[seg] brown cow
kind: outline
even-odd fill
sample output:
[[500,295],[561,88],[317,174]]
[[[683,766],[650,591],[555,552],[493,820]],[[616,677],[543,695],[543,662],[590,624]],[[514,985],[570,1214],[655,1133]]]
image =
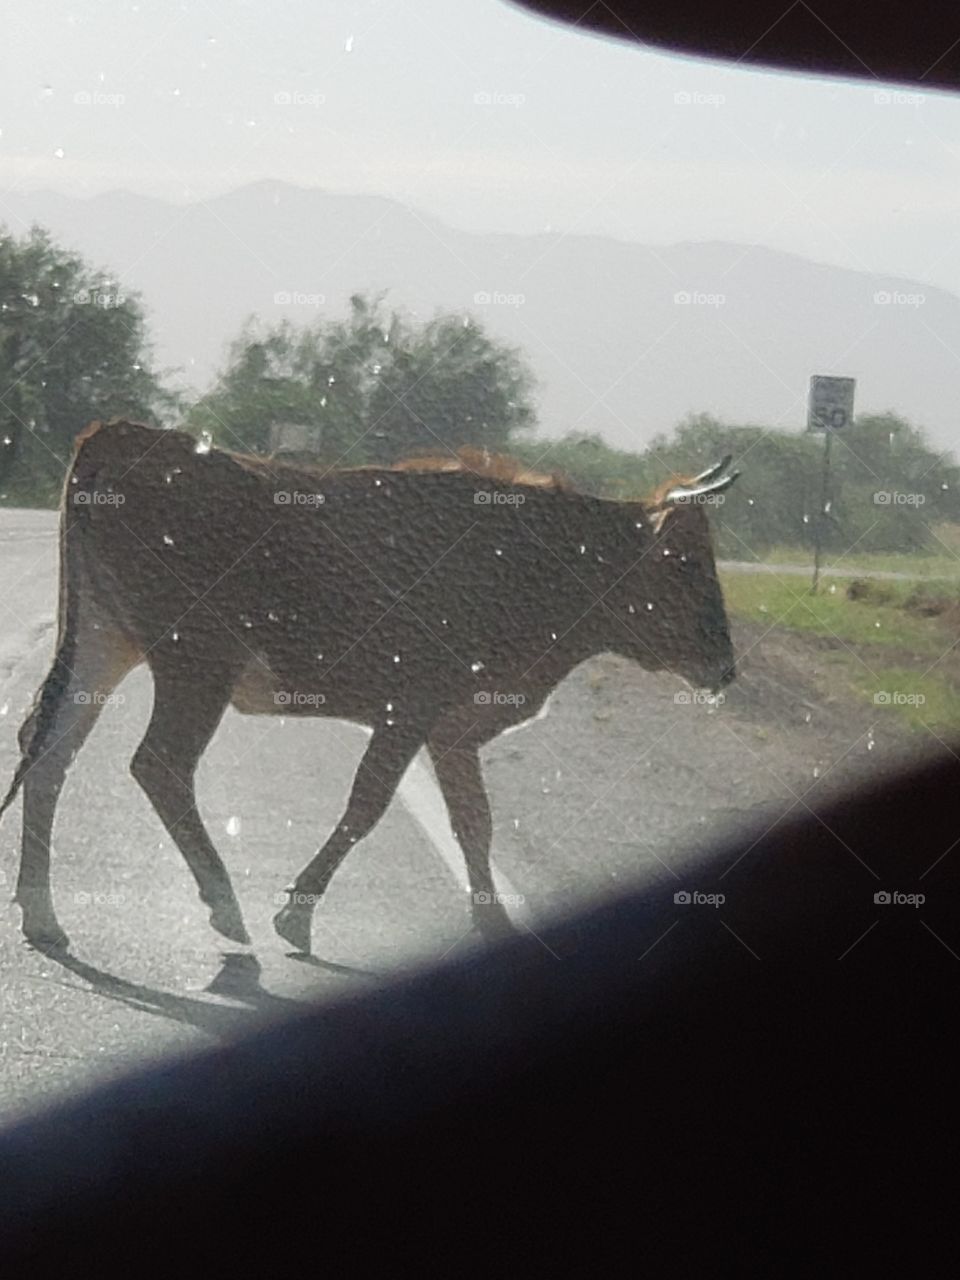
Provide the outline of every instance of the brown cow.
[[734,675],[733,655],[705,512],[698,500],[733,483],[723,463],[691,481],[669,483],[652,503],[610,501],[580,494],[509,459],[480,454],[331,472],[205,448],[187,434],[120,421],[83,432],[69,473],[61,509],[59,633],[54,663],[20,732],[21,760],[0,813],[24,787],[22,854],[16,894],[26,937],[40,947],[66,946],[50,895],[49,850],[55,808],[67,767],[91,730],[105,698],[138,663],[148,663],[156,687],[152,719],[130,766],[193,873],[213,926],[231,940],[249,940],[229,876],[199,816],[193,787],[196,767],[228,704],[249,714],[324,715],[356,721],[373,730],[342,819],[295,883],[274,922],[283,939],[308,952],[312,911],[344,856],[379,820],[420,746],[427,745],[468,868],[475,924],[490,935],[511,927],[493,891],[489,859],[491,817],[477,752],[501,731],[534,715],[570,669],[596,653],[610,650],[716,690]]

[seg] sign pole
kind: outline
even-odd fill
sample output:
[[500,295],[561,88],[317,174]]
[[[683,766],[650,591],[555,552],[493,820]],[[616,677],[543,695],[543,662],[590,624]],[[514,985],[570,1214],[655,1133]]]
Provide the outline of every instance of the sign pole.
[[824,443],[821,490],[819,510],[815,526],[814,567],[811,593],[817,595],[820,572],[823,536],[826,519],[829,488],[829,474],[833,433],[829,428],[824,433],[825,438]]
[[811,594],[817,594],[820,575],[822,554],[829,508],[829,486],[832,439],[834,432],[842,429],[853,421],[855,378],[830,375],[813,375],[810,379],[807,431],[822,431],[825,435],[819,507],[816,517],[814,531],[814,566]]

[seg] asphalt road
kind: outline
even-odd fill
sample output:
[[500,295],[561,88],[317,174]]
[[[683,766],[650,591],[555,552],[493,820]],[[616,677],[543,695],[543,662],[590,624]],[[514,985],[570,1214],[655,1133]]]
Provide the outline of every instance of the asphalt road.
[[[211,1040],[301,1001],[355,989],[397,969],[471,944],[465,874],[427,764],[416,761],[386,819],[347,857],[314,920],[314,962],[292,959],[270,925],[277,895],[336,823],[363,748],[365,731],[341,722],[226,715],[201,765],[197,784],[201,810],[229,868],[254,941],[250,948],[232,947],[211,931],[185,866],[126,767],[150,716],[151,688],[147,671],[129,676],[74,763],[62,796],[54,836],[53,874],[56,909],[73,942],[70,954],[55,960],[24,945],[12,897],[19,843],[20,802],[4,817],[0,838],[0,1119],[151,1056]],[[833,785],[901,750],[900,740],[864,712],[823,699],[808,658],[752,632],[735,636],[745,661],[723,707],[698,706],[671,676],[650,674],[606,655],[580,668],[557,690],[546,717],[491,744],[484,760],[495,815],[494,864],[500,891],[524,896],[510,913],[535,933],[542,918],[650,875],[670,876],[683,888],[685,861],[719,836],[770,823],[799,803],[814,806],[828,779]],[[55,634],[56,520],[52,512],[0,511],[0,784],[5,788],[17,761],[16,731],[48,666]]]
[[[812,577],[813,565],[782,564],[736,561],[721,561],[718,566],[722,569],[743,573],[785,576]],[[917,574],[892,570],[868,570],[846,567],[841,563],[835,566],[828,565],[821,567],[820,577],[860,578],[895,581],[915,581]],[[955,574],[950,577],[960,576]]]

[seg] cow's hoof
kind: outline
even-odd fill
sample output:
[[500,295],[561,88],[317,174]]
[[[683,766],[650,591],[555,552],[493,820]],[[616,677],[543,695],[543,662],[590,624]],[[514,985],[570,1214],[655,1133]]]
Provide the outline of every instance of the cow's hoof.
[[227,904],[210,909],[210,925],[223,936],[233,942],[246,945],[250,944],[251,940],[243,921],[242,916],[236,904]]
[[474,928],[482,936],[484,940],[491,943],[517,936],[518,931],[505,912],[494,912],[484,916],[482,908],[474,917]]
[[296,951],[305,954],[311,954],[311,913],[300,906],[287,902],[274,917],[273,922],[275,930],[282,939],[291,944]]
[[27,943],[36,950],[46,953],[66,952],[69,948],[69,937],[54,919],[42,922],[24,922],[22,928],[23,935]]

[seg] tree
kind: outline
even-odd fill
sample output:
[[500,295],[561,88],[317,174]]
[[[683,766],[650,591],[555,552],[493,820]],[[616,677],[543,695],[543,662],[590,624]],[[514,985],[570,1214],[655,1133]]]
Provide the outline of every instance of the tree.
[[382,297],[353,296],[348,317],[299,329],[286,322],[268,329],[250,321],[231,346],[227,366],[214,388],[195,405],[188,420],[193,428],[207,430],[227,447],[269,453],[272,423],[293,422],[306,427],[313,455],[332,466],[391,461],[409,454],[454,451],[465,443],[497,450],[506,449],[514,433],[533,426],[532,379],[518,353],[490,338],[475,320],[448,314],[421,325],[395,311],[385,315]]
[[174,408],[175,398],[164,391],[149,365],[143,311],[138,297],[57,245],[38,227],[19,240],[0,229],[0,491],[7,499],[42,503],[56,500],[77,433],[93,419],[126,416],[157,422]]

